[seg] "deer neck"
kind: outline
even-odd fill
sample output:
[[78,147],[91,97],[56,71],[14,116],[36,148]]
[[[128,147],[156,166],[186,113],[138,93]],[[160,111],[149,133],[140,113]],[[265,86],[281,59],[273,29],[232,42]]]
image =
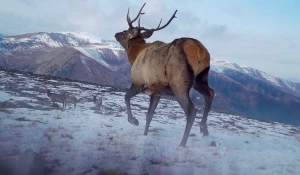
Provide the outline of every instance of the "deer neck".
[[137,58],[138,54],[144,49],[148,46],[147,45],[145,41],[146,40],[139,40],[137,41],[131,41],[128,45],[127,53],[128,55],[128,59],[131,65],[132,66]]

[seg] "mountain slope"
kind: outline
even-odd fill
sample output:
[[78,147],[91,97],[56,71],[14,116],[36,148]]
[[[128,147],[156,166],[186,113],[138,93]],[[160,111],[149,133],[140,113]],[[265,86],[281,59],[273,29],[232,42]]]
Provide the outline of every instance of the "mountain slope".
[[127,89],[130,78],[118,72],[119,66],[122,70],[122,65],[128,65],[125,58],[126,54],[116,46],[116,44],[109,41],[102,41],[90,35],[78,32],[76,33],[46,33],[42,32],[15,36],[5,37],[3,41],[0,41],[0,65],[10,69],[16,69],[24,71],[30,71],[34,73],[48,75],[94,83],[113,86]]
[[89,44],[101,44],[101,40],[98,38],[89,34],[80,32],[64,32],[60,33],[48,32],[41,32],[37,33],[30,33],[21,35],[4,37],[2,41],[0,43],[0,53],[10,53],[16,51],[25,51],[35,49],[45,49],[61,47],[66,46],[83,46]]
[[[211,62],[212,66],[212,70],[223,74],[235,79],[243,75],[255,79],[259,80],[277,88],[282,91],[286,92],[292,95],[296,96],[300,98],[300,83],[293,82],[279,78],[253,68],[239,66],[238,64],[232,63],[228,61],[217,60],[213,59]],[[257,88],[255,87],[250,87],[248,84],[247,87],[252,88]],[[243,84],[248,82],[245,81],[241,82],[243,83]],[[249,81],[250,83],[253,81]]]
[[[210,82],[211,86],[215,88],[216,94],[215,100],[221,95],[219,99],[223,99],[222,96],[226,96],[230,101],[217,100],[217,102],[227,108],[233,108],[239,113],[244,115],[248,117],[265,120],[282,122],[285,123],[298,123],[300,120],[300,99],[279,90],[273,87],[267,87],[268,85],[262,82],[253,81],[248,75],[240,76],[235,77],[241,77],[237,80],[216,72],[210,72]],[[256,89],[250,88],[246,86],[243,82],[245,80],[252,83],[252,85],[260,85],[261,82],[263,87],[259,87],[265,91],[262,93]]]
[[[116,41],[102,40],[92,35],[79,32],[49,33],[41,32],[16,36],[5,37],[0,43],[0,66],[10,69],[15,69],[33,72],[39,74],[49,75],[87,82],[111,86],[126,89],[130,86],[131,81],[130,74],[130,65],[128,62],[126,53]],[[210,83],[211,87],[215,89],[216,95],[213,102],[213,109],[219,111],[240,114],[249,117],[267,120],[278,121],[288,123],[297,123],[300,119],[300,83],[295,83],[278,78],[252,68],[244,67],[238,65],[227,61],[211,60]],[[194,91],[191,94],[194,101],[199,103],[203,102],[203,97]]]

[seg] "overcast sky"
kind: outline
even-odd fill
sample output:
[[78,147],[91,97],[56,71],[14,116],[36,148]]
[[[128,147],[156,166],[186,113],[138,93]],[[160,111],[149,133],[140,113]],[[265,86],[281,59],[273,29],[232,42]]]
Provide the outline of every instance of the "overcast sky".
[[128,28],[126,21],[127,8],[130,7],[131,17],[135,16],[137,12],[144,2],[147,3],[143,11],[146,13],[141,19],[141,25],[147,28],[152,28],[157,26],[161,18],[163,18],[163,22],[167,21],[176,9],[178,10],[176,17],[168,27],[155,33],[148,41],[159,40],[169,42],[178,37],[192,37],[201,41],[208,49],[211,54],[212,58],[234,62],[244,66],[253,67],[279,77],[290,79],[300,79],[300,7],[300,0],[143,0],[145,1],[137,0],[0,0],[0,33],[7,35],[12,35],[33,32],[47,31],[49,32],[72,31],[79,31],[88,32],[98,36],[104,39],[114,39],[114,34]]

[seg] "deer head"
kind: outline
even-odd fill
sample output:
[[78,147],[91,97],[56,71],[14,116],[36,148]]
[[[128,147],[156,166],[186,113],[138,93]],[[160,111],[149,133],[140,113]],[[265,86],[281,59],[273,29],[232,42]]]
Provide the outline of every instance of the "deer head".
[[[116,33],[115,36],[116,40],[125,48],[126,51],[128,48],[128,46],[131,41],[140,41],[145,42],[144,40],[152,36],[153,32],[156,31],[160,30],[164,28],[169,25],[170,22],[175,18],[176,18],[175,13],[176,15],[177,9],[167,23],[165,25],[161,26],[162,18],[157,28],[149,29],[145,28],[140,26],[140,19],[141,15],[146,14],[142,12],[142,10],[146,3],[144,3],[144,4],[139,11],[138,15],[132,20],[130,19],[129,14],[129,7],[128,9],[127,18],[127,22],[129,26],[129,29],[125,30],[122,32]],[[133,27],[133,22],[135,22],[138,18],[138,25],[137,27]]]

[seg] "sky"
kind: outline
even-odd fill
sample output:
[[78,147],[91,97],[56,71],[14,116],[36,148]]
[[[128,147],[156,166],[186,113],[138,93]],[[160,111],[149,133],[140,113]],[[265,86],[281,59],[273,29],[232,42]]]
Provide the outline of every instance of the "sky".
[[33,32],[47,32],[78,31],[87,32],[98,36],[104,39],[114,39],[115,33],[128,29],[126,18],[128,7],[130,7],[130,14],[133,19],[144,2],[147,3],[143,10],[144,14],[141,18],[141,26],[148,28],[153,28],[157,26],[161,18],[166,22],[172,15],[175,10],[179,10],[176,14],[177,18],[173,20],[169,26],[162,30],[155,32],[147,42],[152,42],[156,40],[160,40],[166,42],[170,42],[176,38],[183,37],[191,37],[197,39],[205,45],[209,51],[213,59],[226,60],[245,66],[259,69],[275,76],[300,82],[300,10],[300,1],[296,0],[192,0],[79,0],[0,0],[0,34],[10,35],[14,35]]

